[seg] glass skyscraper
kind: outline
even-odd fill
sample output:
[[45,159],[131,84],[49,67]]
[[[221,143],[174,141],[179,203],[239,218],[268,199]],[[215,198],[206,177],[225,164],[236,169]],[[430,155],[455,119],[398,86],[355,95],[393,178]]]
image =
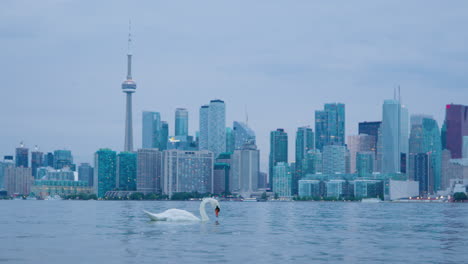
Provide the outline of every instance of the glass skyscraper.
[[219,155],[221,153],[226,151],[226,132],[225,109],[225,105],[224,101],[216,99],[218,100],[211,100],[209,106],[204,105],[200,109],[200,139],[199,145],[200,150],[209,150],[213,152],[215,156]]
[[159,148],[160,135],[161,127],[161,118],[159,112],[154,112],[144,111],[142,114],[142,148]]
[[278,195],[280,197],[285,197],[287,198],[292,196],[291,189],[292,191],[292,177],[289,165],[285,162],[279,162],[274,166],[273,171],[273,179],[272,183],[273,189],[272,191]]
[[323,149],[323,173],[326,174],[346,173],[346,147],[339,145],[326,145]]
[[226,152],[233,152],[235,148],[235,143],[234,134],[232,128],[228,127],[226,129]]
[[253,192],[257,191],[258,187],[258,179],[260,171],[260,152],[255,144],[251,143],[251,144],[245,143],[241,148],[235,150],[232,156],[231,173],[232,177],[232,181],[231,190],[234,192],[240,193],[244,198],[249,197]]
[[239,149],[243,146],[242,145],[248,142],[250,142],[254,144],[256,144],[256,136],[254,131],[244,123],[242,122],[234,121],[233,124],[233,133],[235,144],[234,142],[234,147],[235,149]]
[[24,146],[22,142],[20,146],[21,147],[16,148],[16,155],[15,157],[16,167],[22,167],[26,168],[28,167],[28,163],[29,149],[25,147]]
[[345,141],[345,105],[341,103],[330,103],[325,105],[324,110],[318,111],[315,112],[315,127],[316,137],[315,144],[316,148],[322,151],[324,146],[329,145],[344,145]]
[[137,154],[133,152],[122,152],[117,155],[117,182],[119,190],[128,191],[137,191],[136,177],[137,169],[136,170],[137,162]]
[[269,166],[269,182],[271,187],[273,187],[272,182],[273,184],[273,169],[275,165],[279,162],[288,162],[288,136],[284,129],[278,128],[278,129],[270,133],[270,143]]
[[177,108],[175,112],[175,136],[186,137],[188,136],[188,113],[187,109],[183,108]]
[[408,112],[406,108],[402,106],[398,100],[385,100],[383,106],[383,118],[381,127],[382,131],[382,173],[394,173],[401,172],[402,167],[406,167],[406,164],[402,164],[402,156],[406,157],[409,150],[408,147],[408,129],[409,123],[408,116]]
[[295,162],[296,170],[297,171],[293,172],[292,189],[293,194],[298,194],[298,182],[305,174],[304,167],[305,157],[308,151],[314,149],[314,134],[311,128],[307,127],[299,127],[296,133],[295,156],[296,160]]
[[94,168],[94,191],[96,195],[100,198],[104,197],[107,191],[111,191],[115,189],[117,184],[116,179],[116,169],[117,165],[116,158],[116,152],[109,149],[100,149],[95,153]]
[[468,106],[462,105],[448,104],[446,106],[445,125],[446,123],[445,144],[447,149],[450,150],[452,159],[458,159],[462,158],[462,154],[463,136],[468,136]]
[[73,168],[73,158],[70,150],[55,150],[54,153],[54,169],[61,169],[65,167]]
[[37,173],[37,168],[42,167],[44,162],[44,154],[36,149],[36,150],[31,152],[31,162],[32,174],[35,179],[36,179]]

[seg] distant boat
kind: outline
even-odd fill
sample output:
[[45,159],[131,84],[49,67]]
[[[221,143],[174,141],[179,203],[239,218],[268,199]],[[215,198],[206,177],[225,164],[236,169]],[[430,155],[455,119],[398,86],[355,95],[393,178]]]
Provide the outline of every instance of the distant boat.
[[245,198],[244,197],[243,202],[257,202],[257,199],[255,198]]
[[381,201],[381,199],[377,198],[365,198],[360,201],[363,203],[380,203]]

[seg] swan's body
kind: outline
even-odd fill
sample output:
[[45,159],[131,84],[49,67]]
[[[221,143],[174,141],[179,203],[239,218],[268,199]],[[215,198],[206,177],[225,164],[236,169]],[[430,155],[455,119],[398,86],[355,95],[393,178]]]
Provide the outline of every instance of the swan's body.
[[184,210],[178,209],[169,209],[161,213],[157,214],[152,213],[144,210],[143,211],[151,220],[156,221],[207,221],[210,219],[206,213],[206,204],[209,203],[214,207],[212,208],[219,207],[219,203],[216,199],[210,198],[204,198],[200,205],[200,211],[201,219],[189,212]]

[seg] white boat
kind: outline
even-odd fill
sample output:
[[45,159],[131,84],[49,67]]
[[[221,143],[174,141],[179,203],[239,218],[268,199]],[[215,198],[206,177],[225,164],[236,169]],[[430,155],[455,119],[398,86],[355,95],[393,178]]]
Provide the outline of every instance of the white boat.
[[55,195],[51,196],[50,195],[44,198],[46,199],[43,200],[62,200],[62,199],[59,195]]
[[381,199],[377,198],[365,198],[360,201],[363,203],[380,203],[381,201]]
[[245,198],[244,197],[243,202],[257,202],[257,199],[255,198]]

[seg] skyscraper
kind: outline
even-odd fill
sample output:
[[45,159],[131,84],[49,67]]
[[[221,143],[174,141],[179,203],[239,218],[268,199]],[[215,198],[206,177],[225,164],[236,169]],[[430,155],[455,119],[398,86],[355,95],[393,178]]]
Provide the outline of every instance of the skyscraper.
[[323,174],[333,174],[338,173],[342,174],[346,173],[346,147],[339,145],[326,145],[323,149]]
[[78,180],[81,181],[87,182],[89,187],[91,187],[93,186],[94,170],[92,166],[88,163],[81,163],[78,168]]
[[373,167],[375,158],[374,159],[375,153],[372,151],[361,151],[356,153],[356,167],[357,173],[359,177],[363,177],[371,175],[374,171]]
[[63,169],[61,168],[67,167],[72,168],[73,162],[73,158],[70,150],[55,150],[54,153],[54,169]]
[[305,157],[308,151],[314,149],[314,134],[311,128],[307,127],[299,127],[296,133],[295,156],[296,161],[295,162],[296,170],[293,174],[292,185],[292,193],[297,195],[298,191],[298,181],[305,175],[304,168]]
[[245,143],[240,149],[236,149],[233,154],[232,157],[231,171],[233,179],[231,189],[234,192],[238,192],[244,197],[250,197],[250,195],[258,189],[258,179],[260,171],[260,152],[255,144],[251,143]]
[[126,110],[125,133],[125,137],[124,150],[129,152],[133,151],[133,138],[132,115],[132,95],[135,91],[137,86],[135,81],[132,78],[132,74],[131,69],[132,65],[131,42],[131,35],[129,31],[128,45],[127,62],[127,76],[126,80],[122,84],[122,90],[126,95]]
[[366,151],[366,152],[370,151],[374,152],[374,156],[372,157],[375,157],[375,149],[374,149],[376,145],[375,142],[376,142],[375,137],[367,134],[360,134],[358,135],[352,135],[348,136],[348,140],[347,143],[349,151],[350,157],[350,173],[355,173],[356,171],[356,161],[357,153],[360,152]]
[[43,152],[40,152],[36,147],[34,151],[31,152],[31,161],[32,175],[35,179],[36,178],[37,172],[37,168],[42,167],[44,162],[43,157],[44,157]]
[[233,124],[233,135],[235,143],[234,144],[234,149],[240,149],[243,145],[244,144],[248,142],[253,142],[251,143],[256,144],[256,137],[255,133],[247,124],[242,122],[234,121]]
[[292,193],[291,194],[292,177],[289,165],[285,162],[279,162],[273,167],[272,191],[275,193],[280,197],[291,197]]
[[143,111],[142,116],[142,148],[160,148],[159,144],[161,136],[161,120],[160,113],[158,112]]
[[188,113],[187,109],[183,108],[177,108],[175,112],[175,136],[186,137],[188,136]]
[[400,172],[402,168],[402,156],[406,157],[409,150],[408,147],[408,110],[400,104],[400,101],[394,99],[392,100],[385,100],[383,106],[383,118],[381,127],[382,129],[382,173],[393,173]]
[[202,150],[207,150],[209,149],[208,142],[208,137],[209,131],[208,127],[209,119],[209,105],[204,105],[200,108],[199,129],[200,129],[199,134],[199,149]]
[[0,190],[4,189],[5,187],[4,182],[5,184],[5,169],[8,167],[15,167],[13,160],[5,159],[2,161],[0,161]]
[[137,154],[133,152],[122,152],[117,155],[117,170],[116,172],[117,178],[116,182],[119,190],[130,191],[136,191],[137,189],[136,177],[137,171]]
[[139,149],[137,153],[137,191],[145,193],[161,193],[162,162],[162,152],[157,149]]
[[28,159],[29,149],[24,146],[23,142],[21,142],[20,147],[16,148],[16,154],[15,159],[16,163],[16,167],[22,167],[27,168],[28,166]]
[[107,191],[113,191],[116,187],[116,168],[117,164],[116,159],[116,152],[109,149],[100,149],[95,153],[94,166],[94,191],[96,195],[100,198],[104,197]]
[[226,152],[233,152],[235,148],[235,141],[233,131],[233,129],[229,127],[227,127],[226,130]]
[[18,167],[6,167],[4,172],[5,174],[5,188],[7,191],[8,195],[12,195],[16,193],[23,195],[29,195],[31,186],[33,181],[31,169],[23,166]]
[[324,110],[318,111],[315,112],[315,122],[316,138],[315,142],[316,148],[322,151],[324,146],[329,145],[344,145],[345,141],[345,105],[341,103],[330,103],[325,105]]
[[360,122],[359,124],[358,133],[361,134],[366,134],[374,137],[375,141],[374,142],[374,146],[372,146],[373,150],[375,153],[376,156],[377,154],[377,148],[379,137],[379,131],[382,122],[378,121],[379,122]]
[[448,104],[446,107],[446,117],[445,115],[446,133],[445,140],[447,149],[451,151],[452,159],[458,159],[462,158],[462,154],[463,136],[468,136],[468,106],[463,105]]
[[226,133],[225,110],[225,103],[221,100],[217,99],[215,100],[211,100],[209,106],[205,105],[201,107],[200,112],[200,150],[209,150],[213,152],[215,156],[219,155],[221,153],[226,151]]
[[288,163],[288,136],[286,132],[281,128],[276,129],[278,130],[270,132],[270,143],[269,166],[269,181],[270,187],[273,187],[273,169],[275,165],[279,162],[283,162]]
[[160,150],[166,150],[167,148],[169,137],[169,126],[167,122],[166,121],[162,121],[161,124],[161,135],[159,140],[159,146]]

